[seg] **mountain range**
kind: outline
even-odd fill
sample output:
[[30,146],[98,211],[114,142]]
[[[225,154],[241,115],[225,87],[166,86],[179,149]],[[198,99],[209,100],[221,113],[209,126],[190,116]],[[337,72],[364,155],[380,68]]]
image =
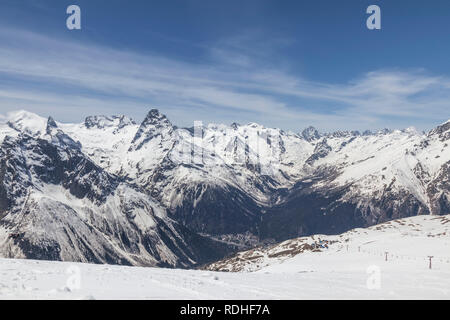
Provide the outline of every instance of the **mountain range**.
[[251,248],[263,243],[271,243],[314,234],[338,234],[355,228],[366,227],[396,219],[419,215],[442,215],[450,213],[450,120],[426,133],[410,128],[402,130],[319,132],[312,126],[300,132],[289,132],[252,123],[244,125],[203,124],[196,122],[192,128],[179,128],[157,109],[152,109],[140,124],[126,116],[91,116],[76,124],[61,123],[26,111],[9,113],[0,124],[0,255],[4,257],[188,268],[216,261],[237,251]]

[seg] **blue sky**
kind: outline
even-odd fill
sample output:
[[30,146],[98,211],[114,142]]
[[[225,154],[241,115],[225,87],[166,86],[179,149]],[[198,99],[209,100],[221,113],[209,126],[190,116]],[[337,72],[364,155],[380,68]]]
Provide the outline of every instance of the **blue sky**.
[[[258,122],[268,126],[297,131],[311,124],[324,131],[340,129],[366,129],[415,127],[426,131],[450,118],[450,2],[441,0],[426,1],[346,0],[283,1],[253,0],[240,1],[188,0],[147,1],[97,0],[2,0],[0,7],[0,115],[16,109],[25,109],[45,116],[52,115],[59,121],[82,121],[85,116],[95,114],[126,114],[140,121],[150,108],[159,108],[177,125],[190,127],[195,119],[210,122]],[[82,31],[70,31],[65,27],[66,9],[71,4],[80,5],[82,12]],[[380,5],[382,14],[382,30],[369,31],[366,27],[366,8],[372,4]]]

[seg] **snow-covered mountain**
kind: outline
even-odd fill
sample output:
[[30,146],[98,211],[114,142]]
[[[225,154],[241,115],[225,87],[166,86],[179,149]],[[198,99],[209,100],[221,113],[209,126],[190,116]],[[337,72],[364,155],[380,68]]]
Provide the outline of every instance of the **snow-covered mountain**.
[[[224,245],[202,237],[167,217],[166,210],[138,187],[111,173],[99,166],[83,153],[81,143],[74,140],[61,129],[51,117],[46,122],[32,114],[20,113],[12,117],[15,121],[2,128],[2,143],[0,147],[0,253],[6,257],[122,264],[156,266],[175,266],[186,267],[219,257],[228,251]],[[101,119],[106,127],[109,120]]]
[[316,144],[316,148],[304,167],[306,174],[288,191],[283,201],[275,206],[265,215],[262,230],[265,237],[273,237],[283,241],[288,233],[290,237],[319,233],[339,233],[354,227],[368,226],[393,219],[424,214],[442,215],[450,212],[449,162],[450,158],[449,140],[450,122],[447,122],[426,134],[420,133],[412,129],[390,131],[386,130],[371,134],[345,133],[335,133],[324,136]]
[[373,132],[338,132],[323,134],[311,127],[298,134],[251,123],[246,125],[196,124],[191,128],[177,128],[159,110],[152,109],[141,124],[125,116],[92,116],[78,124],[61,123],[22,111],[9,114],[0,126],[0,203],[1,251],[3,255],[83,261],[126,263],[137,265],[176,265],[187,266],[221,257],[238,247],[242,248],[273,239],[280,241],[299,236],[321,233],[336,234],[357,227],[363,227],[394,219],[424,214],[442,215],[450,212],[450,152],[448,146],[450,135],[450,120],[426,134],[413,129]]

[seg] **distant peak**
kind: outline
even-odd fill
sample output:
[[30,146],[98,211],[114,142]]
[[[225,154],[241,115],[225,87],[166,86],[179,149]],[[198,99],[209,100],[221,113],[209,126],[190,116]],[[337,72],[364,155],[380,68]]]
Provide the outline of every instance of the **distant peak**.
[[241,125],[239,123],[233,122],[231,125],[231,126],[234,130],[238,130],[236,129]]
[[53,117],[49,116],[47,120],[46,131],[47,137],[45,137],[48,141],[57,146],[64,148],[70,147],[79,150],[81,149],[81,143],[72,139],[71,137],[58,128],[58,126]]
[[151,109],[148,113],[144,120],[143,119],[142,125],[155,125],[162,122],[168,124],[172,125],[171,124],[167,117],[163,114],[157,109]]
[[147,117],[157,117],[161,115],[160,111],[157,109],[152,109],[148,112]]
[[110,119],[107,117],[103,115],[98,115],[100,116],[90,116],[86,117],[85,122],[85,127],[89,129],[95,127],[99,128],[103,128],[104,126],[105,121],[109,121]]
[[393,130],[386,128],[383,129],[378,131],[377,134],[381,135],[385,135],[389,134],[393,132]]
[[54,119],[50,116],[47,121],[46,133],[48,134],[52,134],[51,133],[53,129],[57,129],[58,127]]
[[433,135],[437,135],[441,136],[442,139],[446,140],[450,138],[450,120],[448,120],[448,121],[438,126],[430,131],[428,135],[430,136]]
[[263,125],[253,122],[251,122],[247,124],[248,127],[253,128],[259,128],[263,129],[264,127]]
[[87,116],[84,123],[87,129],[96,128],[101,129],[109,127],[114,127],[120,129],[128,125],[133,125],[137,123],[134,120],[128,117],[123,115],[108,116],[100,115],[95,116]]
[[[325,134],[325,136],[330,137],[337,138],[356,137],[361,135],[361,133],[360,132],[356,130],[350,131],[345,131],[340,130],[336,131],[333,131],[335,132]],[[370,132],[369,133],[370,135]]]
[[21,132],[25,132],[31,135],[40,134],[46,127],[47,119],[36,114],[28,111],[21,110],[19,111],[11,112],[7,114],[6,119],[8,126],[16,130]]
[[449,129],[450,127],[450,120],[448,120],[442,124],[437,127],[439,128],[445,128]]
[[167,117],[156,109],[151,109],[141,124],[132,141],[132,145],[129,149],[130,151],[134,150],[138,150],[149,141],[155,137],[160,136],[164,138],[170,136],[173,132],[174,128],[172,124]]
[[400,131],[402,132],[412,134],[417,134],[419,133],[417,129],[415,127],[411,126],[407,128],[406,128]]
[[34,113],[23,110],[17,110],[19,111],[14,111],[7,113],[6,119],[10,122],[14,123],[23,122],[41,122],[46,120],[42,117]]
[[302,137],[309,142],[317,140],[321,137],[318,131],[315,127],[311,126],[309,126],[309,127],[303,130],[301,134]]
[[50,116],[47,121],[47,127],[57,128],[57,125],[54,119]]

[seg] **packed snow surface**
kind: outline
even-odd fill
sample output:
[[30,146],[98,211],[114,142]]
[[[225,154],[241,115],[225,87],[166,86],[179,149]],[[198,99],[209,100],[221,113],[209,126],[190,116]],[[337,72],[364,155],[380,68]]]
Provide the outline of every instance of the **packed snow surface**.
[[[286,246],[301,241],[311,242],[311,238],[298,238],[261,251],[262,255],[278,252],[273,258],[265,257],[252,268],[238,272],[217,272],[211,271],[132,267],[11,259],[0,259],[0,299],[234,299],[450,299],[450,217],[420,216],[395,221],[366,229],[356,229],[338,236],[314,236],[330,240],[330,247],[317,252],[309,250],[294,255],[282,254]],[[433,255],[432,269],[429,268],[429,255]],[[387,262],[385,253],[389,252]]]

